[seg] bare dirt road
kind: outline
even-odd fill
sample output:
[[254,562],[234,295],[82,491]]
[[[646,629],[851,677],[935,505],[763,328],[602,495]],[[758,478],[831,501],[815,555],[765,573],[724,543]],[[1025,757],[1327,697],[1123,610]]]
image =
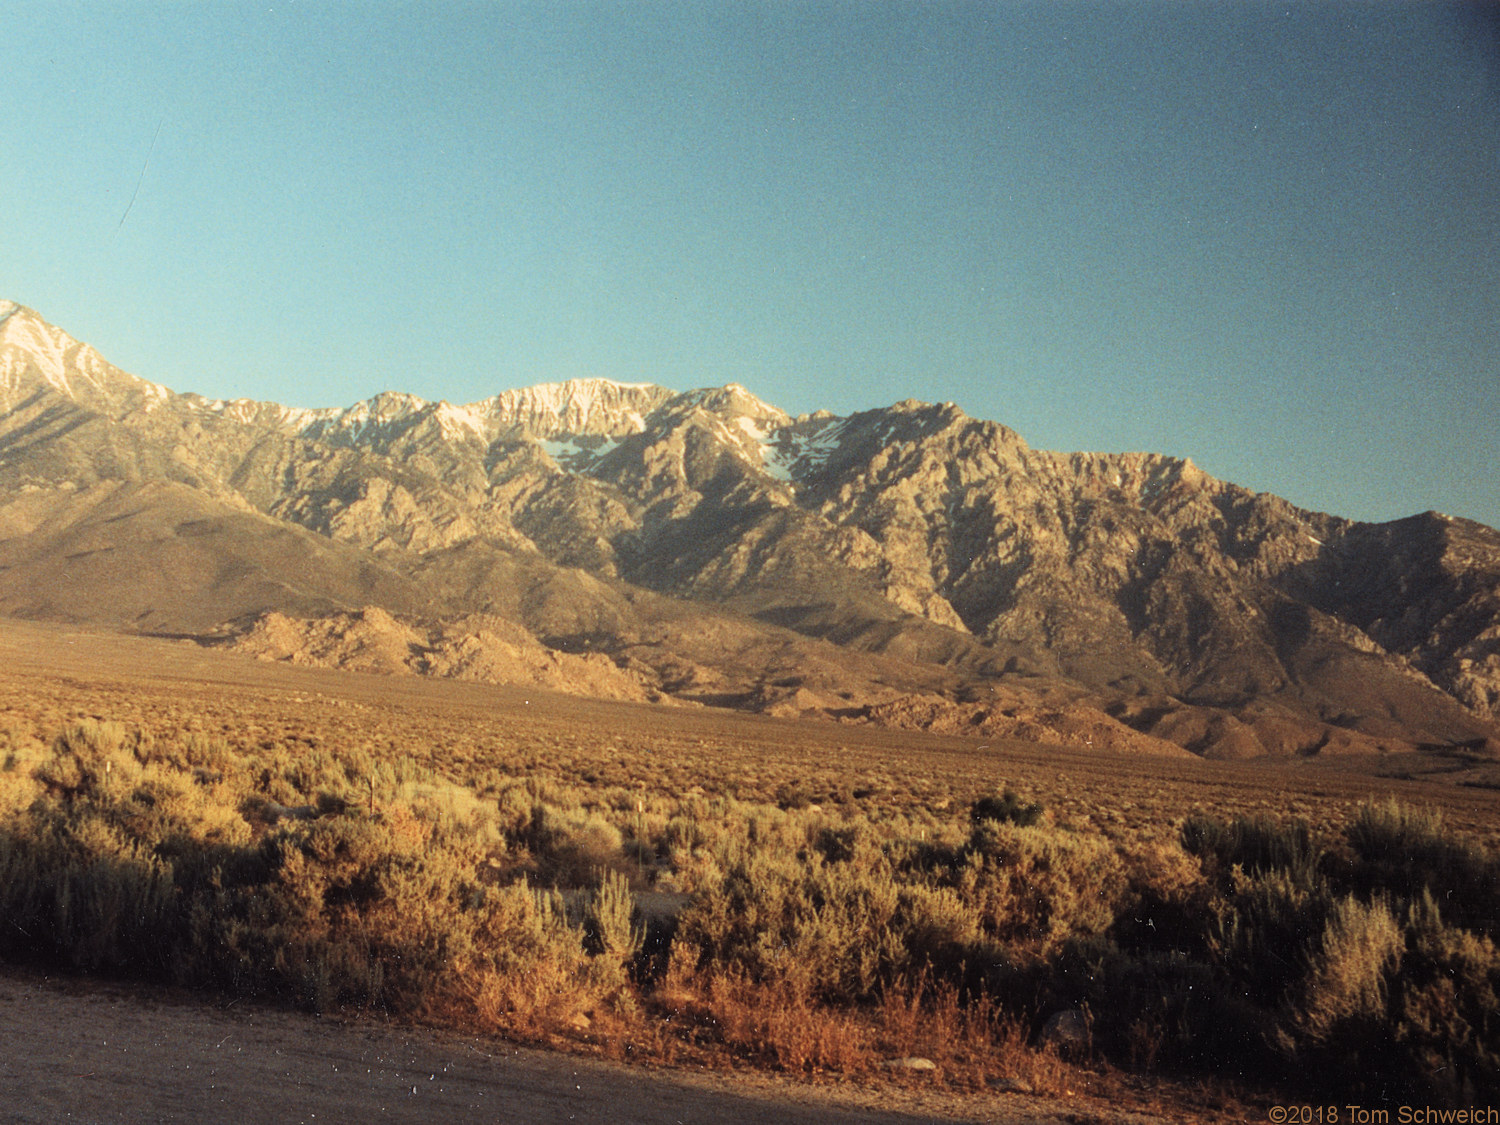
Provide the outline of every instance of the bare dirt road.
[[663,1073],[444,1033],[353,1024],[240,1005],[225,1007],[183,996],[160,998],[141,990],[5,973],[0,975],[0,1123],[230,1122],[234,1125],[412,1122],[434,1125],[465,1123],[711,1123],[715,1125],[912,1125],[916,1123],[981,1122],[1049,1125],[1114,1122],[1154,1125],[1175,1119],[1118,1110],[1085,1098],[1056,1101],[1007,1094],[967,1097],[897,1088],[876,1091],[802,1085],[766,1076]]

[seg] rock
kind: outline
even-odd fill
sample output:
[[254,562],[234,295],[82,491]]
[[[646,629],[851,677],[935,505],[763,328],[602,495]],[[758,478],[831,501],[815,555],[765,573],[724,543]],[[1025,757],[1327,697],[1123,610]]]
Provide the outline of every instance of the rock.
[[996,1076],[987,1080],[986,1085],[992,1089],[1002,1092],[1030,1095],[1034,1093],[1034,1087],[1024,1079],[1006,1076]]
[[314,805],[286,806],[274,801],[267,801],[263,807],[265,815],[269,823],[275,823],[283,819],[300,820],[307,820],[316,819],[319,815],[318,809]]
[[916,1071],[934,1071],[938,1068],[933,1061],[924,1057],[914,1056],[907,1056],[889,1060],[886,1064],[888,1068]]
[[1044,1047],[1051,1047],[1062,1054],[1079,1055],[1089,1052],[1092,1040],[1091,1021],[1086,1011],[1079,1007],[1056,1012],[1046,1021],[1039,1038],[1039,1044]]

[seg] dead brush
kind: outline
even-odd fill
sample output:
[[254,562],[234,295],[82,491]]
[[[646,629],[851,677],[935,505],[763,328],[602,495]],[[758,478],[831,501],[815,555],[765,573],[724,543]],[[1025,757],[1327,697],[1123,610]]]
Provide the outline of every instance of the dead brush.
[[739,1055],[790,1073],[814,1074],[827,1072],[849,1074],[870,1070],[875,1057],[870,1042],[869,1025],[851,1013],[814,1004],[803,991],[782,981],[771,985],[754,983],[742,973],[731,972],[711,977],[706,987],[706,1002],[726,1046]]
[[1030,1090],[1044,1094],[1057,1094],[1068,1088],[1071,1068],[1050,1049],[1029,1047],[1024,1024],[1001,1009],[986,993],[965,999],[956,985],[923,973],[910,982],[902,977],[883,990],[872,1015],[872,1042],[882,1058],[920,1057],[933,1061],[946,1085],[978,1090],[990,1085]]

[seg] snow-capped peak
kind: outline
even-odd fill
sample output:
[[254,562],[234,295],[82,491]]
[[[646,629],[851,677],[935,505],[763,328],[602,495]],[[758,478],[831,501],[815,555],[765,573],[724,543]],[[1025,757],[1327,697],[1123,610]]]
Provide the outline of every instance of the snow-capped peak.
[[31,367],[50,387],[75,401],[95,406],[116,405],[121,391],[133,405],[140,405],[141,395],[148,403],[169,399],[172,393],[164,387],[119,370],[108,363],[91,346],[79,342],[60,329],[49,324],[33,311],[11,300],[0,300],[0,389],[7,398],[18,388],[23,371]]
[[433,412],[445,436],[452,437],[474,436],[487,440],[489,436],[486,420],[481,412],[470,406],[454,406],[446,402],[439,402]]
[[29,359],[49,385],[72,398],[73,392],[67,373],[69,352],[78,347],[78,343],[61,330],[46,323],[28,309],[12,301],[0,302],[0,349],[4,350],[7,359]]
[[348,407],[310,411],[297,419],[298,432],[304,436],[321,439],[339,438],[353,445],[368,435],[408,421],[428,409],[429,404],[417,396],[402,392],[386,391]]
[[0,302],[0,407],[14,406],[42,382],[75,401],[116,414],[176,402],[184,409],[346,447],[368,446],[383,452],[405,439],[483,446],[518,438],[534,440],[561,467],[574,472],[592,472],[628,437],[682,426],[705,427],[775,480],[795,481],[822,465],[842,430],[833,421],[796,420],[736,383],[679,393],[654,383],[627,383],[601,378],[582,378],[512,389],[468,405],[432,402],[408,393],[387,391],[346,407],[302,410],[248,399],[208,400],[192,394],[181,396],[115,369],[91,349],[12,300]]
[[552,438],[564,434],[597,434],[615,437],[642,432],[647,414],[674,397],[672,390],[649,383],[630,384],[595,378],[570,380],[511,390],[470,405],[467,409],[485,417],[501,427],[518,427],[538,437]]

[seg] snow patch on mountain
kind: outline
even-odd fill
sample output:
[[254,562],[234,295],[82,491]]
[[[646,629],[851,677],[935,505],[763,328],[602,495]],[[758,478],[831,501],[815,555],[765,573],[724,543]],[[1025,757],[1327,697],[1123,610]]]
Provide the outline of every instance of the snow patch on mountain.
[[190,408],[216,415],[247,425],[268,425],[281,430],[301,434],[320,420],[326,420],[336,415],[336,411],[289,407],[276,403],[243,398],[228,400],[218,399],[208,400],[189,394],[182,397]]
[[296,430],[300,436],[323,440],[335,440],[342,444],[356,445],[378,432],[408,421],[422,413],[430,405],[424,400],[408,393],[387,391],[348,407],[312,411],[302,418]]
[[437,405],[434,414],[445,438],[460,438],[472,436],[488,441],[489,437],[488,427],[482,414],[472,407],[465,406],[461,407],[442,402]]
[[563,469],[573,472],[586,472],[621,444],[619,439],[594,435],[585,435],[559,439],[542,439],[538,443],[546,454]]
[[819,471],[838,448],[848,428],[850,419],[830,416],[804,420],[763,436],[761,440],[762,459],[767,473],[779,480],[790,481],[803,479]]
[[777,427],[788,424],[793,420],[784,411],[763,401],[739,384],[732,383],[719,387],[702,388],[686,392],[676,397],[673,406],[683,408],[700,408],[716,416],[749,419],[762,424]]
[[178,399],[185,407],[251,426],[269,426],[285,434],[347,447],[382,446],[414,432],[434,434],[446,442],[478,442],[485,445],[522,436],[535,440],[558,466],[568,472],[589,473],[628,436],[676,424],[701,411],[700,424],[776,481],[792,483],[822,469],[847,432],[849,420],[824,413],[795,419],[736,383],[679,393],[651,382],[628,383],[598,378],[568,380],[515,389],[461,407],[391,390],[347,407],[307,409],[248,399],[208,400],[195,395],[176,396],[166,388],[117,372],[92,351],[13,301],[0,301],[0,393],[17,388],[23,371],[34,370],[53,388],[78,400],[81,390],[92,403],[139,408],[143,391],[149,401]]

